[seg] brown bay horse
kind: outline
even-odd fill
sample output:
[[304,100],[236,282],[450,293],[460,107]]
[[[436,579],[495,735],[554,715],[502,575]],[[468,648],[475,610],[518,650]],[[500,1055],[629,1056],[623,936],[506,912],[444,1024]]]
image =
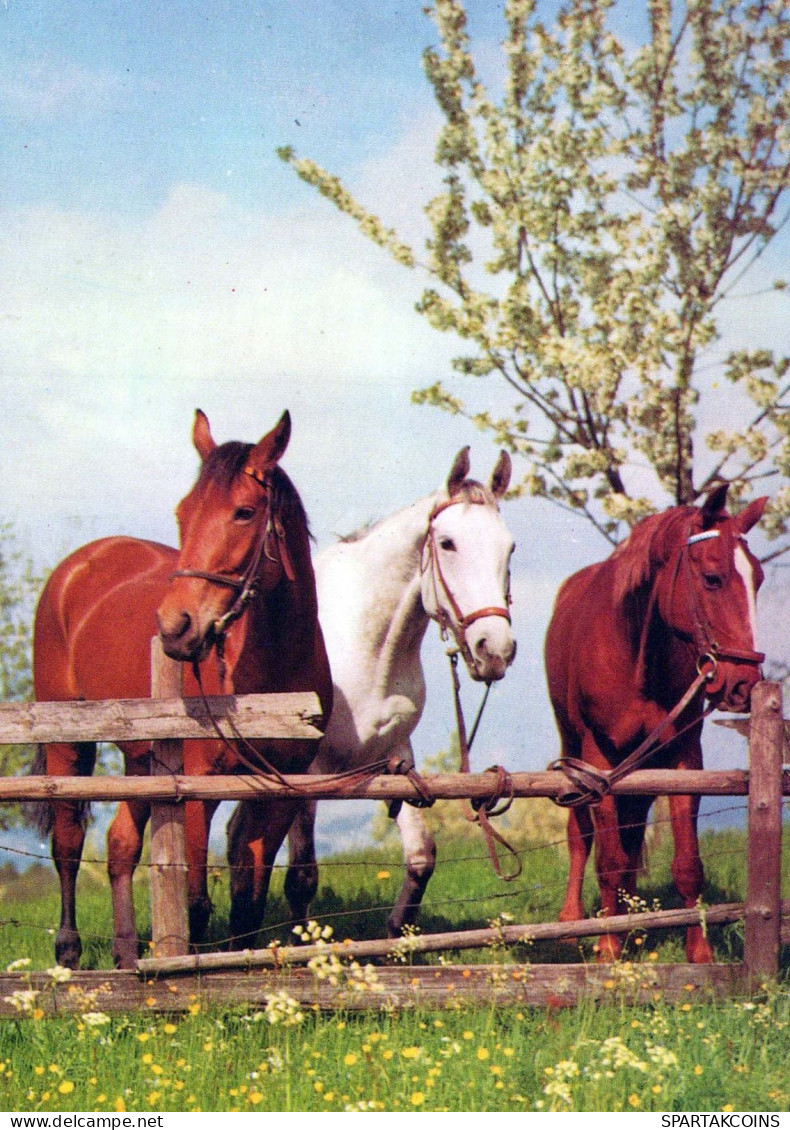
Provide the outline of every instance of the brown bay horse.
[[[206,693],[255,693],[314,690],[320,698],[325,724],[331,710],[332,682],[320,627],[307,519],[297,491],[279,464],[291,434],[288,414],[256,445],[233,442],[217,446],[204,413],[197,411],[192,438],[202,464],[197,482],[177,508],[181,551],[156,543],[124,537],[105,538],[79,549],[56,568],[43,591],[36,614],[34,638],[34,679],[36,699],[57,701],[141,698],[150,695],[150,640],[158,630],[167,655],[184,662],[184,695],[200,694],[196,672]],[[121,967],[133,967],[139,953],[132,900],[132,876],[140,857],[149,803],[122,802],[108,832],[108,868],[113,900],[115,960]],[[57,962],[76,968],[82,951],[75,913],[75,886],[85,835],[82,806],[64,801],[41,807],[39,825],[52,831],[52,854],[61,884],[61,918],[56,940]],[[261,758],[261,772],[270,764],[279,772],[305,772],[316,751],[313,741],[254,742],[244,753],[229,742],[184,741],[184,773],[197,775],[249,772],[250,758]],[[191,940],[202,938],[210,911],[206,870],[209,827],[217,803],[186,802],[186,824]],[[95,743],[56,743],[40,751],[49,775],[90,775],[95,765]],[[266,866],[266,878],[293,816],[293,801],[271,802],[256,848]],[[128,775],[148,774],[151,752],[147,743],[120,743]]]
[[[755,597],[763,572],[746,545],[745,535],[761,518],[766,499],[755,500],[735,517],[725,510],[727,487],[713,489],[701,507],[675,507],[641,521],[609,558],[570,577],[559,591],[546,639],[545,654],[549,691],[561,739],[562,760],[606,772],[616,768],[663,722],[662,742],[649,759],[650,768],[701,769],[701,729],[704,700],[719,709],[745,713],[764,656],[755,651]],[[593,842],[603,915],[622,913],[635,889],[651,797],[607,796],[569,809],[568,834],[570,861],[568,888],[559,921],[583,919],[582,881]],[[672,875],[685,907],[693,907],[701,894],[704,878],[697,837],[698,797],[677,795],[668,799],[675,848]],[[691,927],[686,934],[686,952],[689,962],[711,962],[713,953],[701,927]],[[622,944],[618,937],[605,934],[598,947],[599,961],[617,960]],[[675,718],[671,715],[701,674],[706,680]]]

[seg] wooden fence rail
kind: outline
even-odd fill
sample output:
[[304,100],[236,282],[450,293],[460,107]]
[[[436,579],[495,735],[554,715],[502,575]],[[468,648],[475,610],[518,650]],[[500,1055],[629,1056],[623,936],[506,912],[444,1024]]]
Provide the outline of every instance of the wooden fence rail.
[[[105,776],[93,777],[36,777],[0,778],[0,802],[36,800],[62,800],[115,801],[133,799],[167,802],[190,800],[230,801],[289,796],[302,793],[319,800],[360,799],[383,801],[420,799],[421,795],[407,777],[377,776],[352,786],[329,775],[284,775],[281,780],[251,775],[217,776],[186,776],[173,772],[162,776],[135,778]],[[712,771],[640,770],[612,786],[613,795],[670,795],[749,796],[749,771]],[[486,799],[492,796],[497,780],[495,773],[429,774],[421,778],[431,795],[440,800]],[[557,797],[567,786],[567,779],[559,771],[511,774],[512,794],[515,798]],[[781,795],[790,796],[790,771],[784,771],[781,780]]]
[[[0,704],[0,744],[58,741],[155,741],[155,774],[147,778],[115,778],[29,777],[0,779],[0,802],[27,800],[101,800],[144,799],[152,801],[151,881],[154,959],[139,963],[143,973],[228,967],[229,959],[249,970],[251,954],[188,957],[183,800],[231,800],[288,795],[305,791],[314,799],[361,798],[388,801],[418,799],[420,794],[406,777],[379,776],[351,785],[329,776],[286,776],[280,780],[249,775],[200,777],[182,775],[182,740],[215,737],[214,720],[227,737],[319,739],[320,704],[314,694],[211,697],[208,701],[180,698],[180,666],[162,658],[155,641],[152,657],[152,699],[104,702]],[[780,898],[781,798],[790,794],[790,774],[782,767],[789,723],[783,721],[781,687],[765,681],[753,691],[749,770],[701,771],[639,770],[616,784],[611,791],[621,795],[728,795],[749,797],[749,826],[746,904],[711,908],[703,912],[709,922],[745,920],[745,962],[738,976],[725,975],[720,984],[752,984],[777,976],[783,906]],[[493,773],[428,775],[423,779],[436,799],[486,799],[494,794],[496,777]],[[568,784],[559,772],[510,773],[509,786],[514,797],[556,797]],[[529,937],[584,936],[602,932],[603,919],[586,922],[507,927]],[[490,943],[485,931],[445,938],[445,944],[458,949]],[[701,911],[658,911],[650,925],[678,925]],[[392,941],[384,940],[372,944],[376,955],[392,952]],[[444,948],[438,936],[417,943],[427,950]],[[606,920],[606,930],[615,928],[614,920]]]

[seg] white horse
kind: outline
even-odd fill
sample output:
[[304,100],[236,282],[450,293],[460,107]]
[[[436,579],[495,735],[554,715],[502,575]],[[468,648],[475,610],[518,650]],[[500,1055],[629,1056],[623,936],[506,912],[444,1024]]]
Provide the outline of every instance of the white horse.
[[[445,488],[317,554],[314,561],[319,603],[319,617],[330,659],[334,686],[333,712],[310,773],[331,773],[359,769],[384,760],[414,764],[411,737],[425,706],[425,683],[420,657],[421,644],[431,618],[446,632],[452,633],[473,680],[489,682],[503,678],[517,651],[509,616],[509,562],[515,544],[500,515],[498,503],[510,482],[511,460],[503,450],[487,487],[468,479],[469,464],[468,446],[457,455]],[[228,826],[234,923],[246,922],[248,939],[260,928],[270,874],[260,863],[266,831],[261,807],[253,801],[239,803]],[[405,862],[405,880],[387,926],[393,936],[414,920],[435,864],[436,846],[418,809],[405,803],[397,815]],[[314,842],[316,801],[299,800],[289,834],[289,865],[284,888],[295,921],[304,921],[319,881]]]

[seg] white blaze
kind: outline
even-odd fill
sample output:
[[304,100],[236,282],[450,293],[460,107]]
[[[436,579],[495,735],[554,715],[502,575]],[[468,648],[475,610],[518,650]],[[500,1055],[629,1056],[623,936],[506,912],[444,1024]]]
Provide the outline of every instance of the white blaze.
[[743,580],[746,591],[753,646],[757,647],[757,627],[756,596],[752,566],[742,546],[738,545],[735,549],[734,560],[736,570]]

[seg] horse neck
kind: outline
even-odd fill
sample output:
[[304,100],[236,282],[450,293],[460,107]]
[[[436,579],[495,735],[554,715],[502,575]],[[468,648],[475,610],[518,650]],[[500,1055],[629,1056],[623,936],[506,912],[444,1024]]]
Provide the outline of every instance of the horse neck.
[[[657,574],[651,586],[632,596],[630,614],[623,608],[624,633],[628,637],[635,667],[635,685],[644,696],[657,701],[667,694],[671,697],[675,694],[675,684],[685,687],[694,674],[694,659],[688,646],[665,622],[660,611],[657,591],[661,578]],[[675,568],[675,560],[670,560],[664,568]]]
[[293,581],[284,576],[272,590],[262,592],[253,601],[238,626],[235,661],[233,665],[233,688],[238,693],[262,693],[272,688],[283,689],[289,673],[300,670],[312,659],[315,648],[318,613],[316,588],[307,531],[288,531],[288,548],[295,576]]
[[377,650],[374,684],[381,697],[388,695],[394,671],[403,669],[404,663],[419,663],[419,652],[429,621],[422,602],[420,562],[431,513],[440,496],[436,494],[420,500],[378,524],[359,543],[352,543],[365,555],[370,581],[368,588],[370,595],[369,614],[378,618],[370,634]]

